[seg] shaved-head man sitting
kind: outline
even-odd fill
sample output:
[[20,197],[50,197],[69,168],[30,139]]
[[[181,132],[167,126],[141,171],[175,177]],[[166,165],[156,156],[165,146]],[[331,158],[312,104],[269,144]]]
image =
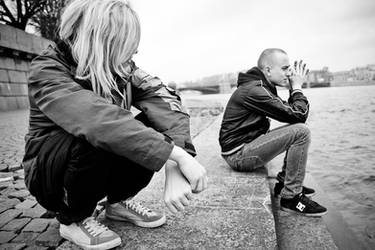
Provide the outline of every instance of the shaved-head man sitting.
[[[222,150],[222,155],[232,169],[239,171],[251,171],[262,166],[280,154],[286,152],[282,169],[277,176],[278,182],[275,186],[274,191],[275,196],[280,196],[280,206],[282,210],[309,216],[322,216],[328,210],[309,198],[316,192],[312,189],[303,186],[310,138],[310,130],[305,124],[309,111],[309,102],[302,92],[302,85],[308,72],[306,66],[302,61],[296,62],[291,66],[289,62],[289,58],[285,51],[275,48],[263,50],[258,60],[258,66],[252,68],[245,73],[239,73],[238,80],[238,87],[232,95],[227,105],[222,122],[219,139]],[[277,93],[276,86],[289,88],[289,98],[287,102],[281,99]],[[269,131],[270,124],[269,118],[289,124]]]

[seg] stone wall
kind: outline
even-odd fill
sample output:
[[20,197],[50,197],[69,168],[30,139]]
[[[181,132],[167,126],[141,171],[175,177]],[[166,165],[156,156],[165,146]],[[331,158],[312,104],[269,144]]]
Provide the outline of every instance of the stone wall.
[[31,60],[36,56],[51,43],[51,41],[25,32],[7,25],[0,24],[0,111],[5,111],[28,108],[29,104],[28,99],[27,78]]

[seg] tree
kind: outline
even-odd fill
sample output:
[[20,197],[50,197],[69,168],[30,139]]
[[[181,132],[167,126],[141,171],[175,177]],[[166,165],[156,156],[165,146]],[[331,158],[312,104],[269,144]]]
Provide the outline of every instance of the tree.
[[32,23],[40,33],[44,37],[53,41],[55,41],[57,37],[57,31],[59,23],[62,10],[66,4],[67,0],[46,0],[43,8],[37,13],[32,17]]
[[0,21],[6,24],[20,29],[25,30],[26,26],[31,18],[37,13],[43,9],[46,0],[10,0],[6,1],[4,0],[0,0]]

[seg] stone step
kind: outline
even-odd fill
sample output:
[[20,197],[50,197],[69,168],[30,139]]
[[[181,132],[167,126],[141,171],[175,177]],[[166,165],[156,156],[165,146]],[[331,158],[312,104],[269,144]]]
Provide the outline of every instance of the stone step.
[[[206,167],[209,177],[209,188],[200,194],[195,195],[190,205],[184,212],[174,215],[167,211],[163,203],[164,170],[156,173],[149,186],[139,194],[136,198],[154,209],[163,210],[167,212],[167,222],[164,226],[154,229],[139,228],[127,223],[110,221],[99,215],[103,222],[120,235],[122,239],[122,244],[118,249],[257,249],[276,249],[276,235],[274,221],[270,205],[270,192],[264,171],[252,173],[236,173],[230,169],[220,155],[220,150],[217,139],[221,120],[220,115],[212,125],[199,134],[193,141],[198,153],[197,160]],[[57,249],[78,249],[71,243],[66,241]]]

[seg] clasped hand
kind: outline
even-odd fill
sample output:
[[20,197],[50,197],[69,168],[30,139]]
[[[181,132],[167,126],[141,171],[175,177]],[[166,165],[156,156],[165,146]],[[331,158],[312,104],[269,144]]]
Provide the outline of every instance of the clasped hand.
[[301,60],[299,62],[295,61],[293,67],[290,67],[290,71],[291,71],[289,78],[288,76],[289,80],[290,86],[292,90],[296,89],[300,89],[302,88],[302,84],[306,81],[306,76],[308,75],[309,71],[310,70],[306,68],[306,64]]

